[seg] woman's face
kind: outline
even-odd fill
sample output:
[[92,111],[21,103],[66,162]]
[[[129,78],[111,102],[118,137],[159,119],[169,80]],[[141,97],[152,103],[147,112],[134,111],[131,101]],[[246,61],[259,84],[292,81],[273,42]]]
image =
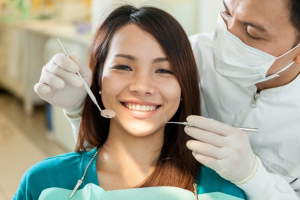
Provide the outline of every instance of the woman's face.
[[165,126],[164,117],[165,114],[169,120],[175,113],[179,106],[181,95],[181,90],[178,81],[172,73],[172,68],[167,58],[160,45],[154,38],[154,37],[137,26],[129,23],[116,32],[111,42],[109,51],[104,65],[102,81],[102,100],[105,107],[116,111],[116,117],[110,120],[110,131],[124,131],[135,136],[147,136],[158,132],[162,134]]

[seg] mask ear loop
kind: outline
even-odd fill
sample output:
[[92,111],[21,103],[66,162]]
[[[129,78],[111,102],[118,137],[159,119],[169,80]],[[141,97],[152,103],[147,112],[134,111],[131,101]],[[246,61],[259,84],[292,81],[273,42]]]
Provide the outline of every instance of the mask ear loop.
[[281,75],[277,75],[280,73],[284,71],[289,68],[289,67],[295,63],[295,61],[294,61],[288,65],[276,73],[267,77],[266,76],[266,81],[272,79],[276,77],[279,77]]
[[276,58],[276,60],[284,56],[293,51],[300,46],[300,43],[285,53]]
[[[280,73],[284,71],[289,68],[289,67],[295,63],[295,61],[294,61],[288,65],[276,73],[272,75],[266,77],[266,81],[267,81],[276,77],[278,77],[281,75],[277,75]],[[276,60],[281,58],[289,53],[293,51],[300,46],[300,43],[293,48],[287,52],[283,54],[276,58]]]

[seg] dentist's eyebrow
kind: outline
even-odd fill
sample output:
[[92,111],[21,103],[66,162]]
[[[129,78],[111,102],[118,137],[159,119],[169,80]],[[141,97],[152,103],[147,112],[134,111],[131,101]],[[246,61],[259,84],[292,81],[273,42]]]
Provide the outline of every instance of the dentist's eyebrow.
[[[259,24],[257,24],[249,22],[244,21],[240,21],[243,25],[248,26],[250,26],[264,33],[268,33],[268,32],[265,27]],[[226,10],[229,11],[228,7],[225,2],[224,0],[223,0],[223,4]]]
[[223,4],[226,10],[229,11],[229,10],[224,0],[223,0]]

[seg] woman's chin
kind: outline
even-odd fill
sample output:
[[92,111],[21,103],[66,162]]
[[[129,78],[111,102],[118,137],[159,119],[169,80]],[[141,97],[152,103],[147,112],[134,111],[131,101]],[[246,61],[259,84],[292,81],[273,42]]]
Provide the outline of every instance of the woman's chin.
[[163,134],[164,127],[159,127],[143,123],[139,124],[136,124],[126,128],[128,130],[127,132],[131,135],[137,137],[145,137],[150,136],[155,134],[155,135],[160,132],[162,134]]

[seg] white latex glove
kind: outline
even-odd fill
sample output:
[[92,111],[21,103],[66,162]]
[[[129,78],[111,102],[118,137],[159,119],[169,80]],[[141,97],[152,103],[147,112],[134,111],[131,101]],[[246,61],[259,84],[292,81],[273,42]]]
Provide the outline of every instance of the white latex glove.
[[43,68],[39,82],[35,84],[34,89],[37,94],[44,100],[51,104],[65,109],[69,109],[74,107],[85,99],[87,93],[83,86],[83,82],[80,77],[76,73],[79,71],[89,86],[91,85],[91,70],[86,66],[80,64],[78,57],[76,53],[72,53],[69,59],[65,54],[60,53],[55,55]]
[[191,140],[187,142],[187,146],[192,152],[196,160],[208,167],[214,170],[222,177],[232,182],[238,182],[246,178],[251,173],[254,168],[255,160],[255,156],[252,151],[250,144],[248,140],[248,136],[246,132],[214,120],[199,116],[189,116],[186,121],[193,127],[185,126],[185,132],[197,140]]

